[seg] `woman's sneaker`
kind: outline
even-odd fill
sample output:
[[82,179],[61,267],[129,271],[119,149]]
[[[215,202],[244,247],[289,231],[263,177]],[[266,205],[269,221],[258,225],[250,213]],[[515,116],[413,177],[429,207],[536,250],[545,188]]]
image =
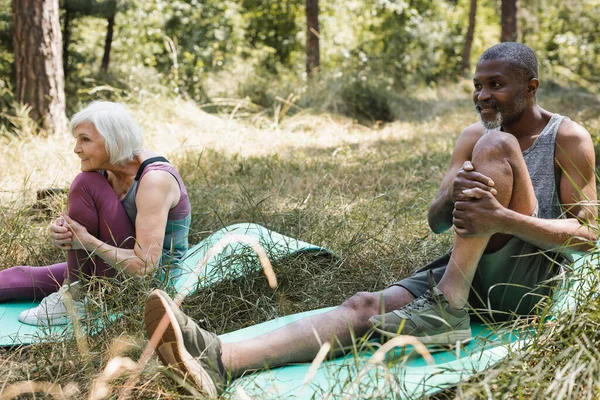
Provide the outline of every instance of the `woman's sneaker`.
[[457,309],[450,306],[444,294],[436,287],[432,287],[426,293],[400,309],[381,315],[373,316],[369,320],[375,330],[386,337],[394,337],[400,335],[413,335],[424,344],[431,345],[452,345],[459,341],[465,343],[471,339],[470,317],[466,307]]
[[156,340],[153,336],[161,321],[166,318],[168,321],[165,330],[156,345],[156,352],[163,364],[173,369],[184,381],[188,382],[210,397],[217,397],[224,389],[226,373],[221,357],[221,343],[217,336],[200,328],[197,324],[183,313],[172,299],[163,291],[157,289],[150,294],[146,302],[144,322],[149,340]]
[[72,317],[83,318],[86,310],[85,301],[79,301],[73,300],[69,292],[70,285],[63,285],[59,290],[43,298],[39,305],[30,309],[22,311],[18,318],[20,322],[30,325],[39,326],[48,326],[65,325],[70,323]]

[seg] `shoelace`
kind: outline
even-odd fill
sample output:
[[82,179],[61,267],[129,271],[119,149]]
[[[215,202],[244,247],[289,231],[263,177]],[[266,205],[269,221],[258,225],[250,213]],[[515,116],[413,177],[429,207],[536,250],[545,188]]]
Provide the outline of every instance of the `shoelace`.
[[429,290],[422,295],[417,298],[412,302],[406,305],[403,309],[406,310],[421,310],[424,306],[432,301],[436,301],[434,294],[434,290],[435,282],[432,271],[428,269],[428,280]]
[[62,288],[57,292],[51,293],[51,294],[47,296],[42,299],[39,305],[40,309],[44,309],[46,310],[53,309],[58,303],[62,298],[62,291],[61,293]]
[[428,290],[426,293],[416,299],[412,302],[404,306],[403,310],[419,310],[423,308],[424,306],[432,301],[434,301],[434,295],[432,291]]

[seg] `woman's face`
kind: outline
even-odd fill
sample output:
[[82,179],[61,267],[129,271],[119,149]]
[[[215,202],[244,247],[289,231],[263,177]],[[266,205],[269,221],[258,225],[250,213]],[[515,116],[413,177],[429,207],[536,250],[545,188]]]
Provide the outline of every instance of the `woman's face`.
[[81,161],[81,171],[85,172],[106,169],[106,167],[110,166],[109,160],[109,156],[105,148],[105,141],[91,122],[83,122],[73,129],[73,134],[76,139],[76,144],[73,151],[77,154]]

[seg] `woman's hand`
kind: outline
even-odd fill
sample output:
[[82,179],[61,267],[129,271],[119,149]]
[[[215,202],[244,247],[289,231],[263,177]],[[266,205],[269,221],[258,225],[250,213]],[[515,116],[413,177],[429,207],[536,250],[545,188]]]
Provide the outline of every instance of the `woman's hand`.
[[58,248],[64,250],[71,250],[72,232],[67,228],[66,223],[63,217],[61,216],[54,221],[50,226],[50,234],[53,245]]
[[86,228],[71,218],[65,213],[61,213],[61,217],[65,222],[65,224],[71,234],[70,249],[76,250],[80,249],[89,251],[93,251],[97,247],[96,238],[90,234],[88,232]]

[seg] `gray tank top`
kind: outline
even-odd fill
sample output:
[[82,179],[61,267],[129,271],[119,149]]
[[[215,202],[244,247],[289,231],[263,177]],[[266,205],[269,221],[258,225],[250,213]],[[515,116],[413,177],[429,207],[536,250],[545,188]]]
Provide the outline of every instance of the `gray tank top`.
[[558,190],[560,179],[560,172],[556,175],[554,165],[556,136],[561,123],[568,118],[554,113],[550,120],[533,144],[522,153],[530,176],[538,203],[539,210],[537,217],[547,219],[555,219],[564,217],[563,210],[559,199]]
[[[502,249],[482,256],[472,285],[474,292],[480,294],[479,299],[476,295],[470,297],[471,305],[478,308],[502,310],[502,313],[493,313],[496,320],[505,320],[509,315],[505,311],[522,315],[531,314],[539,300],[552,294],[555,283],[549,281],[561,271],[560,264],[571,264],[570,256],[558,253],[543,252],[536,246],[514,236]],[[538,217],[548,219],[564,218],[564,213],[559,200],[559,192],[560,172],[555,174],[555,151],[556,137],[559,127],[566,117],[554,114],[533,144],[522,153],[526,163],[538,203]]]

